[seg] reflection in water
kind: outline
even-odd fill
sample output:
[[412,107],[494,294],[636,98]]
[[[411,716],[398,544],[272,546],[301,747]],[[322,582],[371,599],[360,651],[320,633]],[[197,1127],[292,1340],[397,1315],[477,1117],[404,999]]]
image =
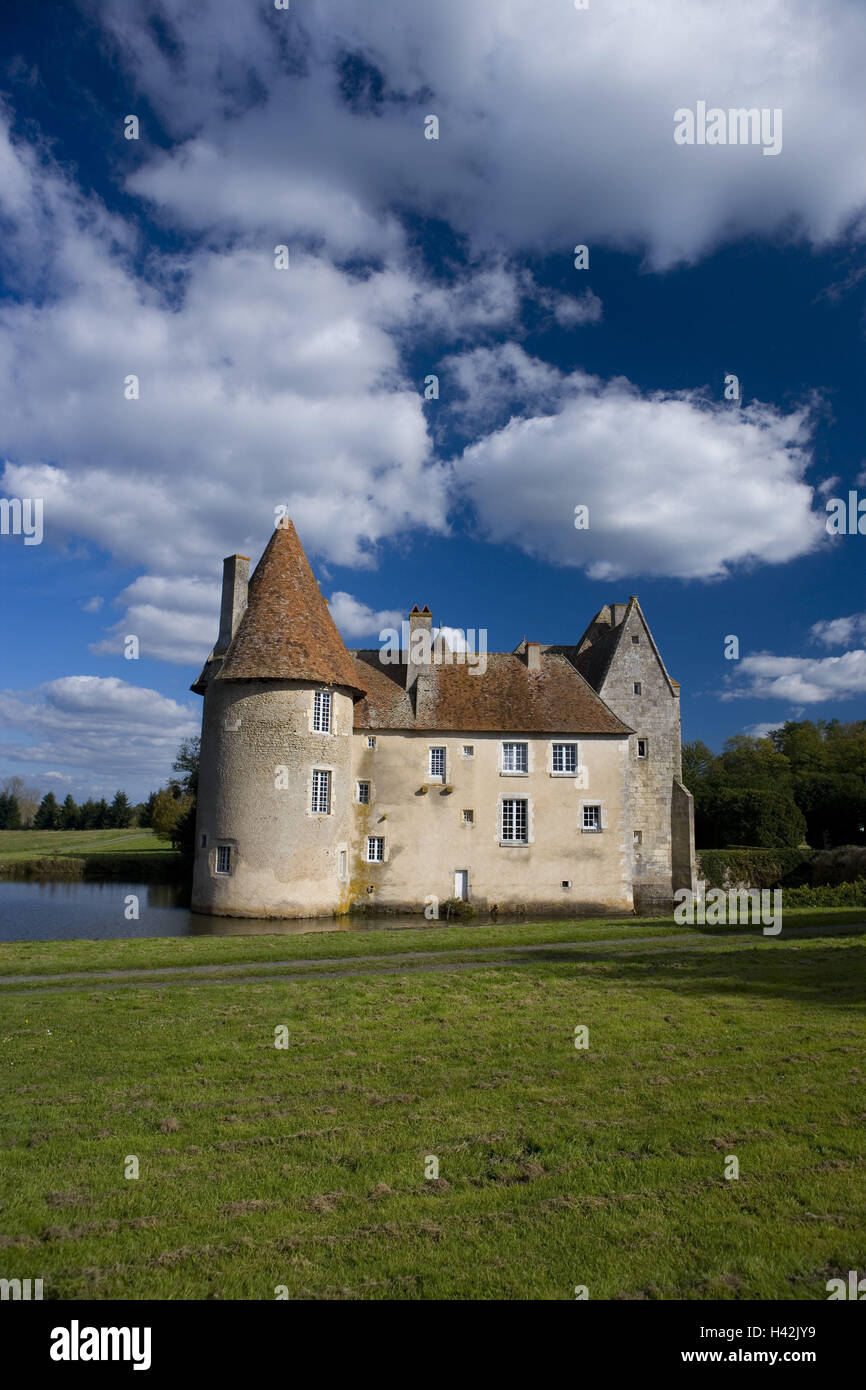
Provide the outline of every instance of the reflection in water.
[[337,919],[238,919],[197,914],[189,910],[183,885],[168,883],[139,884],[113,881],[30,881],[22,882],[0,881],[0,940],[101,939],[123,939],[191,935],[293,935],[339,931],[418,928],[427,925],[423,916],[344,917]]

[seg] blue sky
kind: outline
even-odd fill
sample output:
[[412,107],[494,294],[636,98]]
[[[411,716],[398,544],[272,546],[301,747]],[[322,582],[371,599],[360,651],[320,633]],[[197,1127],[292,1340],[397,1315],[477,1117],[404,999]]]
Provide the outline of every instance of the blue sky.
[[[378,631],[419,602],[450,627],[486,628],[491,651],[521,640],[575,641],[601,604],[637,594],[683,697],[684,735],[720,747],[725,736],[798,718],[864,718],[866,617],[862,589],[864,536],[827,534],[826,500],[866,490],[863,430],[866,14],[854,0],[736,0],[724,7],[695,0],[592,0],[587,11],[556,2],[292,0],[287,12],[259,0],[87,0],[39,5],[6,0],[0,75],[0,451],[3,497],[43,499],[43,543],[0,535],[4,625],[0,773],[81,798],[124,788],[139,798],[165,779],[178,741],[197,727],[201,703],[187,689],[216,636],[221,557],[237,550],[259,558],[279,505],[287,504],[348,645],[375,646]],[[677,145],[674,110],[708,106],[782,111],[782,150],[768,158],[758,145]],[[742,401],[723,400],[727,373],[740,377]],[[125,634],[139,636],[140,660],[123,659]],[[739,636],[740,661],[724,660],[726,635]],[[578,503],[590,506],[589,530],[572,525]],[[427,374],[439,376],[439,400],[424,401]],[[575,245],[589,246],[589,269],[574,269]],[[124,399],[126,375],[139,376],[139,400]],[[274,269],[275,246],[289,247],[289,270]],[[123,138],[127,115],[138,116],[139,139]],[[427,116],[438,117],[439,139],[425,139]]]

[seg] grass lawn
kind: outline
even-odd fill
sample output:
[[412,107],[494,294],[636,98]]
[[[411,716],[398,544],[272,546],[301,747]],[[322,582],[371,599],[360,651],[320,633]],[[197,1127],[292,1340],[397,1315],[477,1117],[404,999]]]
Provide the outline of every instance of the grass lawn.
[[151,828],[135,828],[124,830],[116,829],[77,831],[0,830],[0,863],[24,861],[31,859],[58,858],[120,853],[124,855],[162,852],[173,853],[170,843],[158,839]]
[[[575,923],[268,938],[141,943],[140,966],[168,947],[184,946],[183,964],[207,960],[213,947],[271,948],[271,960],[398,954],[426,938],[432,970],[328,979],[315,964],[300,981],[212,977],[205,982],[95,990],[87,980],[60,993],[3,992],[2,1276],[44,1277],[46,1297],[272,1299],[279,1284],[298,1298],[572,1298],[579,1283],[594,1297],[826,1299],[826,1279],[866,1266],[866,1037],[863,935],[824,937],[812,912],[799,939],[726,934],[727,943],[688,930],[676,950],[634,946],[633,937],[671,924],[631,922],[622,944],[570,953],[555,943],[591,941]],[[449,953],[467,938],[506,949],[538,930],[553,947],[512,967],[446,972],[432,940],[445,932]],[[59,949],[98,943],[37,943],[42,968],[55,970],[105,967],[109,942],[88,962]],[[0,952],[2,973],[29,970],[25,949],[15,944]],[[589,1027],[589,1049],[574,1048],[574,1028]],[[729,1154],[739,1158],[739,1181],[723,1177]],[[428,1155],[439,1159],[439,1180],[424,1178]],[[123,1177],[128,1155],[139,1159],[139,1179]],[[274,1029],[288,1027],[288,1048],[274,1047]]]

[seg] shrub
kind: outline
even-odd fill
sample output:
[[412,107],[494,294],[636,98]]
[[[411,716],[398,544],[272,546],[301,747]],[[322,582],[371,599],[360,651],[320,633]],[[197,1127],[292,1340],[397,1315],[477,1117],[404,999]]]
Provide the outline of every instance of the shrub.
[[445,900],[440,905],[440,917],[449,920],[453,917],[462,920],[469,920],[477,916],[477,909],[471,904],[461,899],[451,897]]
[[783,908],[804,907],[866,907],[866,878],[860,878],[853,882],[825,885],[812,885],[786,889],[783,895]]

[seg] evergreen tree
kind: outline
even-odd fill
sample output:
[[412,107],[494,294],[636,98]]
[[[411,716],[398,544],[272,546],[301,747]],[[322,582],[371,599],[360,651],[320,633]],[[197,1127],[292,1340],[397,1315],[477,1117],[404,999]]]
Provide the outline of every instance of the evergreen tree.
[[80,811],[74,799],[71,794],[67,794],[60,812],[60,825],[63,830],[76,830],[80,828]]
[[126,795],[123,791],[118,790],[113,799],[110,809],[110,823],[113,827],[122,829],[127,828],[132,824],[133,812]]
[[35,829],[44,830],[57,830],[60,826],[60,813],[54,793],[49,791],[43,798],[37,810],[33,824]]

